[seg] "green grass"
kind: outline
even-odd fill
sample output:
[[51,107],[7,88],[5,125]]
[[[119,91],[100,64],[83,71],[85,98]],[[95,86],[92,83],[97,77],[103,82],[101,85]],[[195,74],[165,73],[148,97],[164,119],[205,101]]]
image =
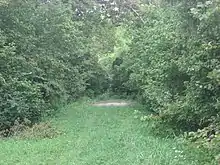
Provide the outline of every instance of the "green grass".
[[203,152],[183,145],[172,139],[163,139],[149,134],[150,123],[146,122],[142,122],[138,119],[134,119],[134,108],[130,107],[94,107],[85,102],[70,105],[63,109],[59,117],[52,119],[53,124],[64,132],[62,135],[52,139],[42,139],[20,140],[13,139],[3,140],[0,141],[0,165],[206,165],[204,164],[210,165],[207,155]]

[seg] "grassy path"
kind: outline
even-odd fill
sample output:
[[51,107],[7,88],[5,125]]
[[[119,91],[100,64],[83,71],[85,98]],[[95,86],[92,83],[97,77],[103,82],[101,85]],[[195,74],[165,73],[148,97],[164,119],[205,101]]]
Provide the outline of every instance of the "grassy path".
[[144,123],[134,118],[133,111],[135,110],[131,107],[96,107],[83,103],[75,103],[65,108],[64,112],[57,118],[52,121],[58,128],[63,130],[65,133],[53,139],[18,140],[12,139],[4,141],[0,140],[0,165],[202,165],[207,163],[199,161],[203,157],[199,151],[193,151],[171,139],[163,139],[149,135],[147,129],[149,127],[147,122]]

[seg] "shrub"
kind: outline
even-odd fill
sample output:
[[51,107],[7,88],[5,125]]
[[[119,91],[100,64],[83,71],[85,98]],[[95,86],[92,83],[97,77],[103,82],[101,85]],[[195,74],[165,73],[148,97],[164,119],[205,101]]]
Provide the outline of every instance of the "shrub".
[[136,22],[130,27],[135,30],[130,30],[132,36],[132,40],[129,51],[125,54],[120,54],[123,58],[123,62],[115,71],[115,78],[114,82],[116,86],[123,87],[123,91],[135,91],[134,95],[154,111],[160,115],[164,123],[183,131],[195,131],[199,128],[207,127],[214,119],[219,119],[218,115],[220,111],[219,106],[219,99],[220,95],[219,90],[219,54],[220,50],[219,43],[220,25],[218,20],[220,15],[219,8],[219,0],[212,0],[214,1],[200,2],[195,1],[184,3],[186,2],[159,6],[147,5],[145,11],[142,16],[145,23]]
[[43,116],[52,114],[56,111],[57,107],[70,101],[75,100],[86,94],[86,90],[90,89],[99,94],[107,90],[104,86],[107,82],[104,71],[100,69],[97,57],[94,50],[92,54],[88,53],[88,49],[91,45],[90,43],[91,39],[89,35],[84,35],[92,26],[88,27],[89,23],[88,20],[78,19],[72,18],[75,13],[71,8],[69,4],[64,4],[60,1],[46,3],[39,1],[27,1],[18,0],[16,1],[10,1],[4,5],[0,4],[0,13],[1,17],[0,22],[1,25],[0,30],[0,130],[10,129],[18,118],[21,123],[25,119],[30,120],[32,124],[39,121]]
[[6,129],[2,131],[0,131],[0,137],[12,136],[19,139],[38,139],[51,138],[49,139],[54,138],[62,134],[62,132],[53,126],[52,125],[52,124],[48,122],[45,122],[35,123],[33,126],[30,120],[26,119],[23,120],[25,121],[21,121],[18,117],[18,119],[16,119],[13,125],[8,129]]
[[18,130],[16,137],[18,138],[25,139],[31,139],[35,138],[40,139],[48,138],[51,139],[56,137],[62,134],[62,132],[53,126],[52,127],[51,123],[47,122],[46,123],[42,122],[40,123],[35,124],[31,127],[27,127],[22,131]]
[[13,124],[16,119],[20,118],[20,120],[24,120],[26,118],[34,122],[38,121],[43,113],[47,110],[48,107],[46,106],[38,87],[31,84],[31,82],[25,81],[11,80],[11,82],[9,82],[1,87],[0,92],[0,107],[1,111],[0,120],[1,121],[0,126],[1,129],[9,129]]

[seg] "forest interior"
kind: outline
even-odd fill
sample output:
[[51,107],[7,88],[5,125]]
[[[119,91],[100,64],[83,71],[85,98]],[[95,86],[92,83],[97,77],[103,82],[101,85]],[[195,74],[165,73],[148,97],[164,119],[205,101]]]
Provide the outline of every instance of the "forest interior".
[[220,0],[0,0],[0,151],[0,165],[220,165]]

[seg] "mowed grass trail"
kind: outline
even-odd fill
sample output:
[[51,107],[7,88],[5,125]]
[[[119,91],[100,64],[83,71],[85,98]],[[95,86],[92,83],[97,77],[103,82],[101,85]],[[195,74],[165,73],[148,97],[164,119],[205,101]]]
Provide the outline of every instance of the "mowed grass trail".
[[164,139],[150,135],[148,131],[150,127],[150,123],[144,122],[134,118],[133,112],[136,109],[132,107],[96,107],[84,102],[79,103],[79,102],[65,107],[59,117],[52,119],[52,124],[64,132],[63,134],[53,139],[43,139],[21,140],[12,139],[0,141],[0,165],[202,165],[209,164],[200,151],[193,150],[183,145],[179,144],[173,139]]

